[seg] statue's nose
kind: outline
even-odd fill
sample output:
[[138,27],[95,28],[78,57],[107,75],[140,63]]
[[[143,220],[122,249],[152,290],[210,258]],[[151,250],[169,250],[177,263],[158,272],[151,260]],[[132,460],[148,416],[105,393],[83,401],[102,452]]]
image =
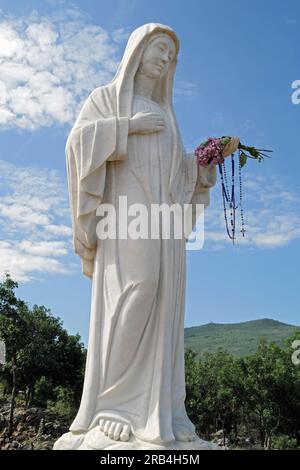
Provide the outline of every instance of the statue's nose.
[[162,61],[165,65],[168,61],[168,53],[169,52],[165,51],[164,52],[162,55]]

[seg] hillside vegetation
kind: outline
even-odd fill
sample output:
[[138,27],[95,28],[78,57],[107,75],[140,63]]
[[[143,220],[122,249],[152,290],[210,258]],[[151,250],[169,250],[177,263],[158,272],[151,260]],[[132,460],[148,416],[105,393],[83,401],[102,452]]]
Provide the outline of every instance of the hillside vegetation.
[[282,347],[286,339],[295,333],[295,329],[300,331],[300,327],[294,326],[270,319],[262,319],[232,324],[223,324],[211,323],[200,326],[191,327],[185,329],[185,345],[187,349],[192,349],[195,353],[209,352],[213,353],[218,351],[219,349],[226,350],[236,357],[241,357],[256,353],[260,341],[263,337],[267,342],[272,342]]

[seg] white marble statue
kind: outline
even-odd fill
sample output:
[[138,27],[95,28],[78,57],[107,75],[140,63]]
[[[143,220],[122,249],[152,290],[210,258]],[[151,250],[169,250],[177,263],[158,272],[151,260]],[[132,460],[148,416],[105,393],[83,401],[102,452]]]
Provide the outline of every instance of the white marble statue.
[[179,46],[178,38],[171,28],[151,22],[135,30],[130,37],[124,55],[114,79],[107,85],[95,89],[87,99],[69,136],[66,148],[75,251],[81,257],[84,273],[92,279],[92,299],[88,348],[83,394],[79,411],[67,434],[63,435],[55,444],[54,449],[206,449],[214,446],[199,439],[185,410],[184,341],[184,303],[186,270],[185,239],[113,239],[99,240],[96,235],[97,210],[103,203],[111,203],[118,209],[119,196],[128,196],[128,205],[139,202],[147,207],[154,203],[201,203],[207,206],[209,202],[209,190],[216,182],[216,165],[198,168],[195,157],[185,153],[177,125],[172,102],[173,82]]

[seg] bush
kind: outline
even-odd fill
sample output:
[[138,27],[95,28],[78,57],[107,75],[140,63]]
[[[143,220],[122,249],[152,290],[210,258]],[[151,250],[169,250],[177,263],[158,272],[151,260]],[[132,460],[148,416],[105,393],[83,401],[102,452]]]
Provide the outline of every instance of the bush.
[[45,407],[49,399],[53,398],[53,387],[51,382],[44,376],[42,376],[37,382],[35,386],[35,396],[34,403],[38,405],[39,406]]
[[74,395],[71,389],[59,386],[54,389],[54,393],[55,399],[47,401],[47,409],[52,412],[61,417],[68,417],[71,421],[74,417],[77,409],[74,405]]
[[275,436],[273,439],[273,449],[280,450],[296,450],[298,449],[297,444],[297,440],[287,435],[278,435],[280,436]]

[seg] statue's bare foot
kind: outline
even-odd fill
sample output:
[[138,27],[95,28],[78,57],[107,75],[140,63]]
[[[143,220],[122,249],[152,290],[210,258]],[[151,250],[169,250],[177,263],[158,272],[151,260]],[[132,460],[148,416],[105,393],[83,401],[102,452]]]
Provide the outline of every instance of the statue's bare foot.
[[175,419],[173,422],[173,430],[174,436],[177,441],[186,442],[190,442],[196,440],[198,437],[192,428],[183,420],[179,419]]
[[131,431],[129,425],[119,421],[106,419],[102,418],[104,419],[100,419],[99,423],[100,429],[105,435],[111,439],[116,441],[120,440],[125,442],[129,440]]

